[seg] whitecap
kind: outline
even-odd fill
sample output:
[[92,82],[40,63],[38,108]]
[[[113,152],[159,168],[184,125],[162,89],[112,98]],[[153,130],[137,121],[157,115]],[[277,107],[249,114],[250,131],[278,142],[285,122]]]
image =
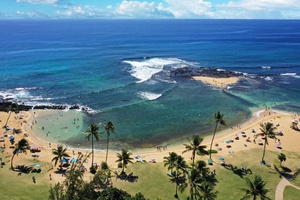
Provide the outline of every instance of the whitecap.
[[268,77],[263,78],[267,81],[272,81],[274,79],[272,78],[267,76]]
[[131,65],[131,69],[130,72],[132,76],[140,80],[136,82],[139,83],[144,82],[150,79],[153,75],[162,71],[164,67],[168,65],[172,65],[173,68],[177,68],[182,67],[188,65],[192,65],[195,63],[191,63],[177,58],[152,58],[150,59],[146,59],[138,61],[123,61],[123,62]]
[[297,73],[281,73],[283,74],[279,74],[282,76],[296,76]]
[[272,67],[268,66],[261,66],[261,68],[266,69],[270,69]]
[[157,99],[163,95],[161,94],[160,94],[149,92],[144,92],[140,91],[139,93],[138,91],[138,95],[142,98],[148,100],[153,100]]

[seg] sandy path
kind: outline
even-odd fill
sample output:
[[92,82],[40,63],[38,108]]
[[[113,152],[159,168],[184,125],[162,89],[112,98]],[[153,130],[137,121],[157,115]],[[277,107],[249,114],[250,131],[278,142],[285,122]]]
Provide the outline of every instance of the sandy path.
[[300,190],[300,188],[296,186],[291,184],[287,179],[283,177],[279,183],[278,184],[276,188],[275,195],[275,200],[283,200],[283,196],[285,187],[287,186],[291,186],[299,190]]

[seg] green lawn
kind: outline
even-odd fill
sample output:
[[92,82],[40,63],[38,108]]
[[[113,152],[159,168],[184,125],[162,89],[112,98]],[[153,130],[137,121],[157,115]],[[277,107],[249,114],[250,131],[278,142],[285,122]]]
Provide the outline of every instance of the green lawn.
[[284,200],[299,200],[300,194],[300,190],[297,189],[291,186],[287,186],[284,191]]
[[[154,200],[158,198],[163,199],[172,199],[175,192],[175,184],[170,182],[169,178],[167,175],[168,171],[167,168],[163,167],[163,163],[133,163],[135,164],[130,164],[126,170],[127,174],[132,172],[139,178],[134,182],[130,182],[112,177],[113,186],[117,187],[126,191],[131,194],[135,194],[139,192],[143,193],[145,197]],[[0,169],[0,188],[1,200],[24,199],[24,200],[39,199],[47,199],[49,195],[49,190],[50,184],[48,175],[46,172],[51,167],[51,163],[41,163],[43,171],[39,174],[22,174],[20,177],[17,172],[9,171],[10,163],[8,163]],[[255,174],[260,175],[267,183],[266,187],[270,189],[268,196],[272,199],[274,199],[275,190],[278,183],[280,181],[279,174],[271,167],[267,167],[259,163],[261,158],[262,153],[262,149],[254,149],[237,153],[225,159],[227,163],[231,164],[239,169],[244,166],[251,169],[253,173],[252,175],[245,175],[253,181]],[[247,187],[243,175],[242,177],[232,171],[233,170],[226,169],[220,165],[219,156],[217,155],[213,155],[214,165],[210,168],[216,170],[216,177],[218,181],[216,188],[218,192],[217,200],[230,199],[234,200],[239,199],[244,195],[240,188]],[[284,152],[287,156],[287,161],[283,165],[289,168],[293,171],[297,169],[300,165],[299,155],[289,152]],[[277,157],[279,153],[267,151],[266,154],[266,161],[270,163],[272,167],[274,162],[277,166],[279,163]],[[180,199],[185,199],[188,195],[188,188],[183,194],[179,193]],[[6,161],[10,160],[10,157],[6,158],[6,154],[0,154],[1,158]],[[37,182],[35,185],[32,181],[32,176],[36,177]],[[23,163],[32,163],[32,160],[24,160]],[[285,195],[289,195],[289,193],[294,193],[294,191],[289,192],[287,188],[287,193],[285,190]],[[300,183],[296,177],[295,183]],[[288,196],[286,199],[293,198]],[[207,157],[204,158],[206,162]],[[297,190],[297,195],[299,195]]]

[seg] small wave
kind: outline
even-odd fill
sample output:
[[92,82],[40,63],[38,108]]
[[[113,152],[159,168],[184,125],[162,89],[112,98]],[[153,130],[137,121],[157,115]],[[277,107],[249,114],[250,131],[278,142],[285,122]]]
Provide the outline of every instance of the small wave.
[[144,82],[150,79],[153,75],[158,73],[162,71],[165,66],[172,66],[173,68],[177,68],[184,67],[188,65],[194,65],[194,63],[189,62],[176,58],[152,58],[148,59],[143,59],[138,61],[126,60],[122,62],[132,65],[131,66],[131,70],[130,72],[132,76],[140,80],[136,82],[139,83]]
[[266,81],[272,81],[274,79],[268,76],[264,78]]
[[142,98],[148,100],[153,100],[157,99],[162,96],[162,94],[158,94],[150,92],[138,92],[138,95]]
[[283,73],[279,75],[283,76],[296,76],[298,74],[296,73]]
[[261,66],[261,68],[266,69],[271,69],[271,66]]

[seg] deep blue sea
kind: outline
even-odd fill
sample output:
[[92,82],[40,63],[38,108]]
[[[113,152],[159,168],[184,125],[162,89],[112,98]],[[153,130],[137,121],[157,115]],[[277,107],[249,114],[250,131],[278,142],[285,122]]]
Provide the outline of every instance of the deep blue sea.
[[[86,126],[91,122],[104,123],[111,120],[115,125],[116,131],[112,138],[115,147],[125,144],[130,147],[147,147],[179,141],[196,133],[203,134],[211,133],[214,125],[211,121],[214,112],[221,111],[229,127],[241,123],[249,118],[253,111],[266,107],[300,113],[300,20],[294,20],[31,20],[1,20],[0,25],[0,95],[6,98],[12,98],[19,102],[32,105],[41,104],[60,104],[69,105],[78,104],[91,109],[91,113],[85,116],[85,123],[81,131],[86,130]],[[220,90],[188,78],[168,78],[154,75],[167,67],[182,67],[189,66],[207,67],[242,72],[251,77],[243,80],[226,91]],[[83,143],[82,134],[72,133],[68,142]]]

